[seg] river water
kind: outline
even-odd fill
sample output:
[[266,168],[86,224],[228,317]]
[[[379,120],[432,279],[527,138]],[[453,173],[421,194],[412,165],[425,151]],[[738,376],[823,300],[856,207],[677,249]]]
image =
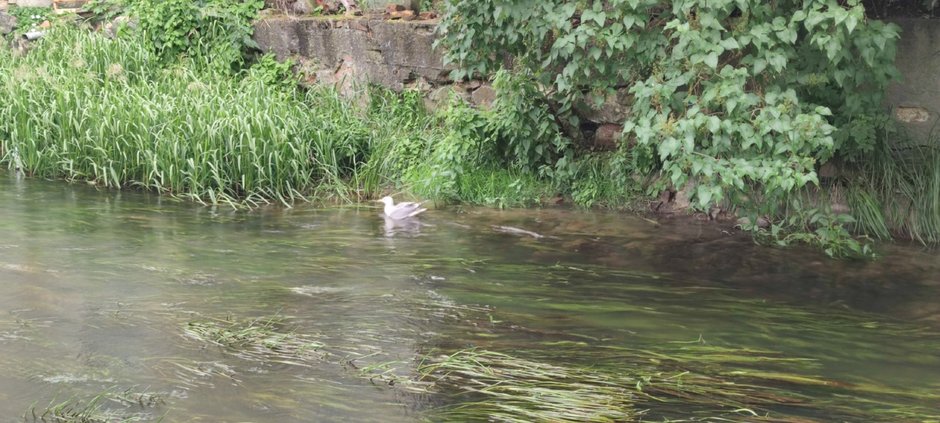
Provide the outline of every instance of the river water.
[[[940,253],[916,246],[880,246],[881,259],[870,263],[835,261],[807,248],[783,250],[756,246],[751,239],[716,225],[679,220],[658,222],[611,212],[554,209],[505,211],[469,208],[432,209],[417,225],[387,225],[377,208],[269,207],[247,212],[174,201],[142,193],[100,191],[88,186],[24,179],[0,173],[0,417],[0,422],[29,420],[64,402],[118,419],[208,422],[425,421],[501,418],[484,410],[521,402],[466,391],[459,380],[436,384],[427,377],[418,382],[421,365],[457,351],[496,352],[524,361],[524,367],[553,366],[574,387],[582,375],[622,389],[608,406],[592,399],[592,408],[629,408],[631,412],[607,420],[722,419],[738,421],[932,421],[940,412]],[[246,340],[231,345],[198,329],[226,327],[230,331],[271,328],[286,345],[300,339],[309,349],[294,350]],[[524,382],[530,392],[541,392],[540,379]],[[651,396],[639,395],[645,385],[661,388]],[[599,421],[606,414],[584,414]]]

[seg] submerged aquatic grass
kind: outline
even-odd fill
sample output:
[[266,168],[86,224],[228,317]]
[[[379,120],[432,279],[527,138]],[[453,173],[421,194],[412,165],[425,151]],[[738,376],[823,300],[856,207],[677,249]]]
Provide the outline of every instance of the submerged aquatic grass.
[[284,320],[275,316],[244,321],[195,321],[187,323],[183,330],[185,336],[222,347],[240,357],[248,359],[261,359],[303,366],[303,361],[321,350],[324,345],[308,336],[281,329]]
[[[148,392],[138,392],[131,389],[121,390],[109,389],[87,400],[82,400],[75,397],[62,401],[54,399],[45,407],[41,408],[33,406],[22,415],[23,421],[34,423],[112,423],[119,422],[124,423],[162,420],[150,414],[139,411],[165,405],[166,403],[162,395]],[[108,407],[111,403],[119,408]]]
[[463,350],[426,363],[419,369],[422,379],[432,379],[437,389],[450,389],[468,394],[468,399],[435,412],[435,416],[452,421],[480,421],[484,420],[507,422],[547,421],[634,421],[638,412],[634,407],[636,392],[631,388],[638,382],[628,375],[608,377],[589,370],[570,368],[521,359],[493,351]]
[[[940,416],[924,408],[905,405],[897,399],[915,399],[924,403],[940,400],[936,393],[907,392],[873,384],[850,384],[814,376],[808,370],[814,366],[813,360],[785,358],[774,352],[696,345],[672,352],[622,348],[604,348],[582,353],[598,361],[592,365],[556,364],[550,358],[532,359],[481,349],[460,350],[448,355],[427,358],[419,367],[421,381],[430,381],[433,392],[451,397],[447,405],[427,411],[435,420],[520,422],[533,421],[577,422],[582,421],[694,421],[698,418],[737,421],[800,421],[807,413],[854,421],[869,419],[884,421],[903,417],[932,421]],[[763,368],[769,364],[786,365],[790,370],[771,370]],[[563,356],[570,356],[577,351],[558,351]]]
[[[408,299],[407,309],[448,322],[454,333],[464,333],[466,337],[438,342],[416,349],[412,358],[383,359],[382,338],[395,337],[397,329],[386,329],[386,333],[357,332],[338,338],[286,329],[289,319],[278,317],[243,320],[204,320],[189,323],[182,329],[188,338],[223,347],[227,354],[254,362],[279,363],[307,367],[328,365],[383,388],[433,399],[421,416],[430,421],[490,421],[513,422],[538,421],[694,421],[698,419],[792,422],[811,416],[827,415],[846,421],[892,421],[898,419],[926,421],[940,417],[922,405],[940,401],[940,396],[934,392],[888,386],[866,380],[834,380],[821,375],[825,363],[806,356],[793,356],[775,350],[713,345],[702,339],[656,345],[642,344],[633,347],[572,333],[556,333],[534,348],[521,316],[488,307],[459,304],[429,290],[428,295]],[[798,309],[782,307],[763,311],[787,318],[788,323],[811,326],[844,342],[846,324],[861,324],[848,316],[836,315],[833,322],[813,324],[805,320],[815,317]],[[868,330],[923,332],[925,328],[886,325]],[[237,383],[240,376],[234,371],[227,375]],[[207,370],[206,376],[218,375],[217,370]]]

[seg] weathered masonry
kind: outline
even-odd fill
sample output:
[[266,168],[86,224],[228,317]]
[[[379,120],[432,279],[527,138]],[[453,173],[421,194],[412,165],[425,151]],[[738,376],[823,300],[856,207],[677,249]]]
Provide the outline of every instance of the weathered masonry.
[[891,21],[901,27],[901,39],[899,40],[896,64],[902,75],[902,79],[889,87],[885,101],[893,116],[897,120],[919,141],[936,140],[940,135],[938,124],[940,117],[940,20],[932,19],[892,19]]
[[[494,94],[491,87],[481,82],[455,83],[448,78],[449,69],[443,65],[441,54],[433,48],[436,21],[388,21],[373,19],[340,19],[282,17],[265,18],[256,24],[256,40],[265,51],[274,53],[280,58],[293,58],[304,65],[313,82],[335,84],[344,90],[363,83],[376,83],[396,90],[415,88],[426,91],[431,104],[442,99],[444,92],[454,92],[483,107],[491,102]],[[885,101],[886,108],[916,139],[924,140],[940,138],[940,48],[940,20],[920,19],[891,19],[902,28],[896,63],[903,78],[889,87]],[[610,100],[604,109],[588,113],[596,125],[598,138],[611,130],[610,125],[620,123],[630,108],[625,95]]]

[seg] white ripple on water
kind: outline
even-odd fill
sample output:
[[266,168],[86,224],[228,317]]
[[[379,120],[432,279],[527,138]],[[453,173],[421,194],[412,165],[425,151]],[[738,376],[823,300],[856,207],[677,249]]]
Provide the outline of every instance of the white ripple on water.
[[310,285],[305,286],[289,288],[289,290],[297,294],[309,296],[316,296],[321,294],[325,294],[345,292],[350,290],[350,288],[321,286]]

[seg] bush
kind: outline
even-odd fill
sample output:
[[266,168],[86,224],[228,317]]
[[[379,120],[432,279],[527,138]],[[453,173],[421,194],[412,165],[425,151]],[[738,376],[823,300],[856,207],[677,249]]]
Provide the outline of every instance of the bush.
[[[863,7],[857,0],[833,1],[689,0],[666,2],[651,0],[580,1],[562,0],[454,0],[447,5],[441,28],[441,44],[447,48],[447,58],[459,67],[454,76],[489,75],[502,67],[508,56],[529,75],[546,96],[560,105],[555,112],[560,120],[576,120],[572,108],[586,96],[597,103],[620,87],[627,87],[633,98],[632,113],[624,124],[625,135],[656,152],[662,171],[677,188],[693,180],[698,207],[706,208],[726,198],[740,199],[754,183],[779,200],[805,185],[818,183],[815,167],[841,151],[849,153],[868,150],[872,140],[860,136],[856,123],[860,116],[878,116],[882,88],[897,74],[892,65],[897,31],[894,26],[866,20]],[[553,141],[540,139],[542,148],[548,149]]]

